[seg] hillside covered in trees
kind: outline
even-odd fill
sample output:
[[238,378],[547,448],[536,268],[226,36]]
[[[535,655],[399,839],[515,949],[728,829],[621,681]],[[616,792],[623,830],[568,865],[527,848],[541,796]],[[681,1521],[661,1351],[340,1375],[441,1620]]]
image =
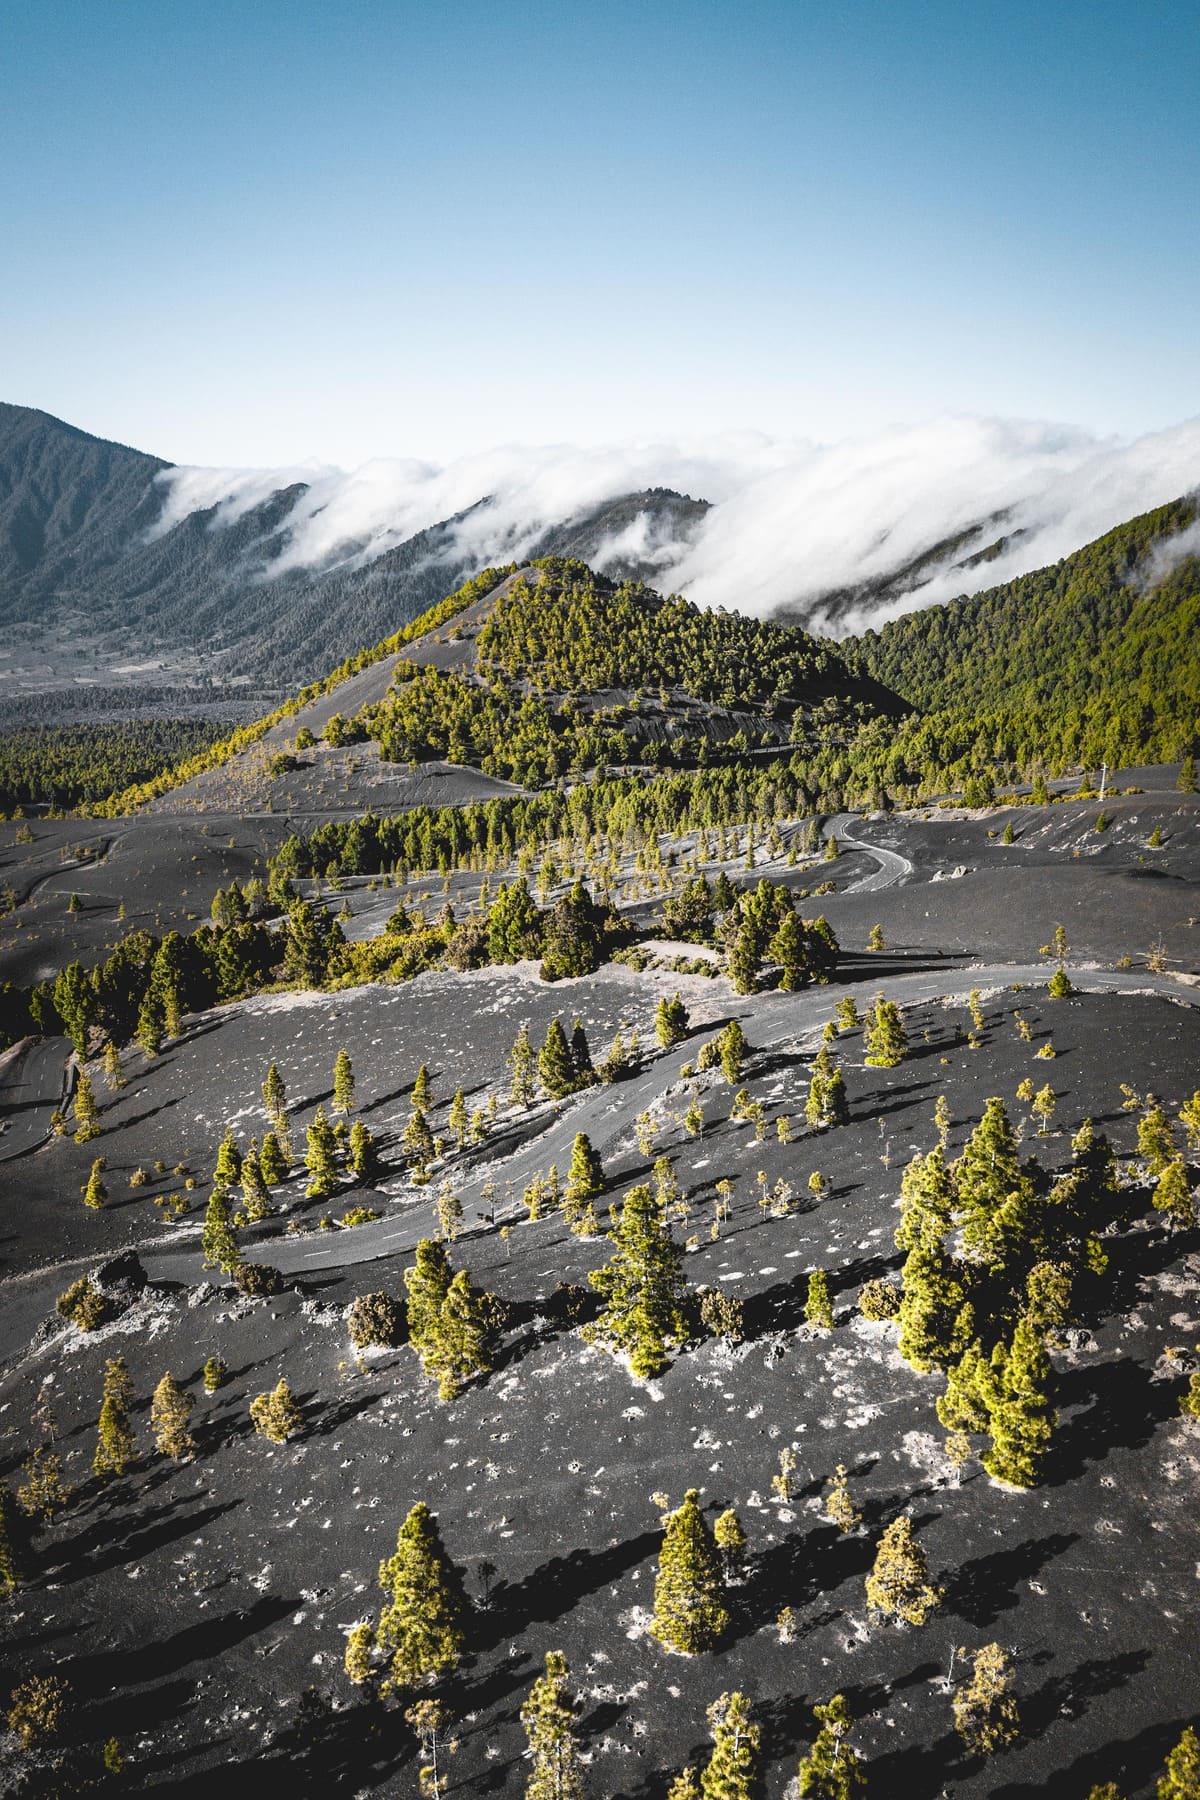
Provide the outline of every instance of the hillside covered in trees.
[[1169,761],[1195,751],[1200,730],[1196,644],[1200,636],[1200,561],[1195,554],[1171,560],[1171,540],[1196,520],[1196,503],[1185,498],[1132,520],[1056,564],[975,596],[908,615],[841,646],[851,664],[893,688],[924,718],[905,735],[916,754],[940,741],[949,753],[968,730],[996,765],[1027,770],[1039,762],[1049,767]]

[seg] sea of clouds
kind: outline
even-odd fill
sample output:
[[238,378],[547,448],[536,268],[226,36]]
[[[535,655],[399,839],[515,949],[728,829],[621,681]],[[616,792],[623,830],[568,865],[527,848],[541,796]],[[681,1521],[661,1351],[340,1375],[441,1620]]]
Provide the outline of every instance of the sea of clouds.
[[1001,554],[973,569],[955,565],[963,550],[922,571],[921,585],[898,599],[840,610],[832,622],[839,632],[874,625],[907,610],[987,587],[1058,559],[1139,512],[1200,488],[1200,418],[1130,440],[1102,439],[1079,429],[1034,422],[955,416],[826,445],[739,433],[692,444],[504,446],[444,465],[380,458],[349,472],[314,463],[274,470],[176,468],[164,473],[163,531],[198,509],[214,508],[213,530],[228,525],[283,487],[298,489],[285,526],[285,548],[271,572],[368,561],[435,523],[455,520],[435,555],[479,565],[519,559],[545,532],[622,495],[662,486],[712,502],[703,520],[676,540],[651,513],[640,515],[600,546],[598,564],[637,554],[657,571],[656,584],[703,603],[768,615],[783,607],[802,610],[817,627],[827,622],[822,601],[888,577],[944,541],[983,526],[967,550],[1005,538]]

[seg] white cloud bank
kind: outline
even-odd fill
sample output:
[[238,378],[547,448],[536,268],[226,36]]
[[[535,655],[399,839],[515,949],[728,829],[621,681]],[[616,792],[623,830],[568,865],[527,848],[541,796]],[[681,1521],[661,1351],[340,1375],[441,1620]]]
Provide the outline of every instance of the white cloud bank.
[[440,467],[411,460],[376,460],[349,474],[317,464],[272,471],[177,469],[166,473],[167,504],[160,530],[201,507],[215,507],[214,529],[229,524],[283,485],[307,483],[287,521],[288,546],[276,569],[366,560],[432,525],[474,508],[455,529],[445,554],[477,563],[518,558],[545,531],[618,496],[653,486],[670,487],[714,503],[690,543],[664,542],[639,520],[604,547],[608,556],[645,546],[660,572],[657,585],[685,592],[697,602],[767,615],[786,605],[801,607],[820,622],[822,596],[888,576],[945,540],[1002,515],[968,550],[1004,535],[1011,541],[997,558],[974,569],[939,568],[910,596],[839,621],[839,629],[853,628],[987,586],[1059,559],[1123,520],[1200,486],[1200,418],[1131,441],[1101,440],[1076,429],[1026,422],[955,417],[826,446],[738,434],[691,445],[501,447]]

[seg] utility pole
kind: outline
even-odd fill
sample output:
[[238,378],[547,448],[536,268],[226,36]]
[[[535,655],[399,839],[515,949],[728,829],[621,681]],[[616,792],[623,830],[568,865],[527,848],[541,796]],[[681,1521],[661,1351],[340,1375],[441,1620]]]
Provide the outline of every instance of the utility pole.
[[1108,765],[1106,761],[1102,764],[1102,774],[1101,778],[1099,798],[1101,802],[1105,799]]

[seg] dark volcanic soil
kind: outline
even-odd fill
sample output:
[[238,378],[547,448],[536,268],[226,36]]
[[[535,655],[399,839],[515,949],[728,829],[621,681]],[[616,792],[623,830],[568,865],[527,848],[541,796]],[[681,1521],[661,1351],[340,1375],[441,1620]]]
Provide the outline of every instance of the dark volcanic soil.
[[[989,1093],[1012,1095],[1028,1073],[1060,1094],[1051,1136],[1026,1141],[1050,1168],[1066,1163],[1069,1132],[1091,1115],[1129,1156],[1135,1120],[1120,1109],[1122,1079],[1176,1107],[1196,1084],[1196,1017],[1190,1005],[1134,994],[1057,1001],[999,990],[989,996],[983,1047],[967,1048],[962,1004],[911,1009],[911,1056],[894,1072],[863,1068],[857,1033],[840,1039],[854,1118],[845,1129],[781,1145],[774,1120],[801,1116],[812,1032],[755,1056],[746,1083],[768,1111],[768,1139],[727,1122],[730,1089],[709,1076],[699,1142],[665,1119],[660,1140],[690,1198],[688,1280],[723,1285],[746,1301],[747,1342],[693,1346],[651,1384],[547,1322],[540,1306],[559,1279],[583,1280],[607,1247],[568,1236],[559,1218],[516,1225],[507,1243],[478,1221],[468,1172],[468,1231],[452,1254],[518,1309],[493,1374],[451,1406],[439,1405],[410,1352],[372,1353],[357,1366],[341,1315],[356,1290],[400,1286],[414,1240],[429,1229],[429,1199],[393,1182],[383,1260],[313,1272],[280,1301],[235,1303],[231,1291],[165,1285],[92,1338],[59,1332],[10,1361],[2,1393],[5,1465],[20,1457],[32,1393],[49,1374],[79,1502],[43,1544],[41,1576],[9,1611],[6,1662],[56,1662],[85,1701],[89,1735],[120,1734],[142,1786],[249,1794],[273,1770],[311,1793],[415,1793],[411,1748],[393,1716],[376,1728],[340,1673],[345,1631],[378,1608],[375,1569],[412,1502],[427,1499],[478,1600],[470,1658],[444,1692],[460,1724],[453,1792],[515,1794],[524,1788],[518,1708],[547,1647],[565,1648],[581,1695],[590,1794],[662,1796],[663,1775],[702,1747],[706,1703],[733,1685],[752,1694],[767,1738],[767,1795],[781,1795],[809,1734],[811,1702],[845,1691],[878,1795],[1079,1796],[1110,1776],[1141,1797],[1195,1705],[1195,1493],[1200,1445],[1175,1416],[1184,1366],[1163,1353],[1192,1348],[1200,1331],[1200,1235],[1167,1236],[1152,1216],[1110,1244],[1112,1270],[1056,1363],[1062,1419],[1047,1483],[1027,1496],[999,1491],[973,1463],[955,1484],[932,1405],[941,1383],[899,1362],[890,1327],[864,1323],[852,1304],[860,1283],[895,1267],[895,1198],[904,1161],[933,1142],[933,1098],[948,1095],[955,1150]],[[433,977],[400,989],[237,1009],[130,1083],[101,1142],[121,1168],[154,1137],[173,1148],[182,1112],[216,1144],[225,1092],[248,1133],[265,1057],[278,1057],[303,1117],[338,1041],[352,1046],[366,1115],[376,1124],[425,1058],[439,1092],[492,1083],[518,1019],[583,1014],[590,1026],[642,1015],[650,999],[604,977],[558,989],[474,977],[470,1030]],[[692,1660],[664,1655],[645,1634],[659,1538],[658,1490],[677,1500],[693,1484],[711,1509],[736,1504],[750,1534],[751,1578],[731,1594],[736,1624],[719,1652]],[[143,1453],[148,1392],[169,1368],[197,1395],[201,1456],[180,1468],[147,1454],[128,1478],[99,1493],[87,1478],[102,1363],[119,1350],[134,1372]],[[1014,1653],[1028,1743],[987,1767],[962,1760],[942,1685],[951,1647],[997,1640]],[[861,1588],[882,1523],[909,1509],[947,1604],[920,1632],[869,1627]],[[304,1400],[310,1429],[299,1443],[276,1450],[249,1432],[245,1404],[285,1373]],[[603,1098],[619,1108],[597,1132],[616,1193],[645,1171],[630,1131],[642,1077]],[[842,1461],[866,1526],[843,1538],[819,1516],[821,1485]],[[308,1682],[337,1701],[302,1759],[287,1732]],[[815,1336],[802,1322],[806,1273],[829,1270],[839,1323]],[[589,1098],[534,1115],[539,1142],[496,1150],[538,1161]],[[777,1220],[758,1206],[758,1170],[792,1184],[800,1211]],[[653,1063],[645,1083],[681,1111],[677,1072],[690,1044]],[[798,1493],[785,1505],[770,1494],[781,1447],[799,1452]],[[712,1183],[735,1182],[733,1219],[712,1243]],[[214,1351],[231,1366],[230,1385],[205,1400],[198,1370]],[[180,1250],[145,1253],[151,1275],[200,1273]],[[781,1644],[773,1622],[785,1604],[800,1616],[796,1642]],[[748,1030],[753,1045],[776,1035],[768,1004]],[[831,1191],[814,1205],[805,1184],[819,1167]],[[1035,1023],[1032,1045],[1013,1029],[1015,1004]],[[812,1021],[828,1016],[830,994],[810,996]],[[18,1284],[48,1303],[57,1281]],[[335,1254],[352,1256],[359,1232],[342,1232]],[[66,1181],[57,1205],[81,1212]],[[718,983],[700,984],[721,1017]],[[34,1224],[29,1192],[18,1235]],[[1033,1058],[1049,1034],[1057,1057]]]

